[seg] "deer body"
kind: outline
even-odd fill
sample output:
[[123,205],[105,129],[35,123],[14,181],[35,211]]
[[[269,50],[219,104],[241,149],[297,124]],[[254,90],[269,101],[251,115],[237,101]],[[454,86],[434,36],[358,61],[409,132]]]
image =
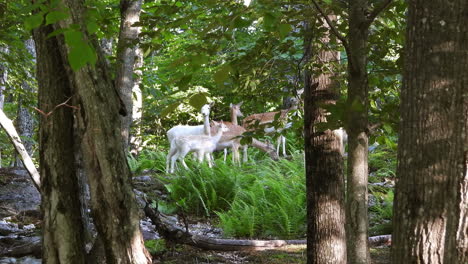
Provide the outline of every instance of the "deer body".
[[223,122],[219,123],[215,123],[217,130],[216,134],[214,136],[204,135],[191,135],[181,136],[174,138],[171,144],[171,150],[168,156],[171,162],[170,173],[174,173],[175,163],[178,158],[182,163],[185,168],[189,169],[184,160],[185,156],[190,152],[197,152],[198,162],[202,163],[205,156],[207,157],[210,169],[212,166],[212,161],[210,155],[215,149],[224,132],[228,131],[227,126]]
[[[263,129],[266,134],[270,134],[276,132],[281,132],[286,129],[292,126],[291,122],[286,123],[288,119],[288,113],[292,110],[297,108],[297,105],[293,105],[289,108],[284,110],[272,112],[253,114],[247,117],[243,121],[243,127],[249,131],[258,129],[257,125],[264,128]],[[285,147],[286,143],[286,138],[282,135],[280,135],[277,140],[277,155],[279,155],[280,145],[282,145],[282,150],[283,156],[287,156]],[[284,125],[281,127],[265,126],[274,122],[277,117],[278,121]]]
[[[226,161],[227,153],[227,149],[231,147],[233,154],[233,162],[237,162],[240,163],[239,148],[241,146],[240,141],[240,136],[246,131],[243,127],[238,125],[238,121],[237,118],[243,116],[242,112],[240,111],[240,107],[243,102],[236,104],[230,104],[230,110],[231,122],[223,122],[228,127],[229,131],[224,133],[222,137],[218,143],[216,149],[217,151],[224,150],[224,161]],[[246,158],[244,155],[244,162]]]
[[189,126],[191,125],[178,125],[173,127],[167,131],[167,137],[170,144],[170,148],[169,153],[166,159],[166,172],[169,172],[169,169],[171,153],[175,153],[175,146],[173,146],[174,139],[181,136],[196,135],[206,135],[210,136],[211,135],[209,119],[210,111],[213,103],[209,103],[211,104],[206,104],[201,108],[201,112],[203,116],[204,121],[203,125]]

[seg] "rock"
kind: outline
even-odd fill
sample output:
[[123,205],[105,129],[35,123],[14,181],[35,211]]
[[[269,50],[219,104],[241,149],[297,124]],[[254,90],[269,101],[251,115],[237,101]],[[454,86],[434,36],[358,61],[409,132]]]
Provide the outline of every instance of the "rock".
[[40,203],[40,194],[32,183],[26,171],[16,168],[12,169],[0,169],[0,176],[9,179],[4,182],[5,184],[0,185],[0,218],[17,214],[21,211],[30,210],[38,210]]
[[41,261],[43,260],[30,257],[25,257],[21,258],[0,258],[0,264],[39,264],[43,262]]

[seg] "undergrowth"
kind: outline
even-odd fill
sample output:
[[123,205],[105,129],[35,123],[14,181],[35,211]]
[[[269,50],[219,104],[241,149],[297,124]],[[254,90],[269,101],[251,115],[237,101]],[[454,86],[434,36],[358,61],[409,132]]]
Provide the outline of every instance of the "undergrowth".
[[[129,163],[132,170],[137,173],[147,170],[157,172],[157,176],[166,186],[168,197],[165,201],[158,201],[158,208],[169,213],[176,211],[180,213],[202,217],[208,217],[222,228],[226,236],[250,238],[292,238],[305,237],[306,229],[306,195],[304,160],[303,151],[291,149],[291,144],[288,150],[292,152],[291,158],[274,162],[262,153],[255,150],[249,150],[249,161],[239,166],[232,163],[230,158],[225,164],[220,157],[215,161],[215,166],[211,169],[205,164],[199,164],[187,156],[186,160],[190,169],[186,170],[180,167],[175,174],[164,174],[166,153],[162,152],[144,152],[137,158],[129,157]],[[372,217],[370,234],[381,234],[391,232],[391,223],[393,204],[393,193],[392,188],[371,185],[369,191],[377,201],[368,208]],[[394,151],[380,146],[370,153],[369,160],[372,182],[381,182],[388,178],[394,178],[396,161],[396,155]]]

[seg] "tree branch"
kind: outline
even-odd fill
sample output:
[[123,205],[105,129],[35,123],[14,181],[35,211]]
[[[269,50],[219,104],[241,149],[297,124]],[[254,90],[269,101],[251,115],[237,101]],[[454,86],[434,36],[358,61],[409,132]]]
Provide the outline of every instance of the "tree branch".
[[368,16],[367,19],[367,23],[370,24],[373,22],[378,15],[392,3],[392,0],[384,0],[380,5],[376,6]]
[[348,51],[349,50],[349,46],[345,36],[342,35],[337,29],[332,22],[328,17],[328,16],[319,5],[315,0],[312,0],[313,5],[314,5],[317,10],[325,20],[330,28],[330,29],[335,36],[341,41],[346,51],[347,50]]

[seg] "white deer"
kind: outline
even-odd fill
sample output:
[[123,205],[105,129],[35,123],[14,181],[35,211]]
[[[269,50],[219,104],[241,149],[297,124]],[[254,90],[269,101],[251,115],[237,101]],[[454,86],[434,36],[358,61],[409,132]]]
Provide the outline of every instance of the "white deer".
[[169,153],[166,159],[166,172],[170,171],[169,170],[171,152],[175,151],[173,144],[173,140],[179,136],[194,135],[211,135],[209,117],[211,109],[214,103],[209,103],[211,104],[206,104],[202,106],[201,111],[204,121],[203,125],[189,126],[191,125],[178,125],[173,127],[167,131],[166,135],[170,144],[170,148]]
[[170,173],[174,173],[176,159],[180,159],[185,169],[189,169],[184,160],[185,156],[190,152],[197,152],[198,162],[202,163],[205,156],[211,169],[212,165],[212,161],[210,156],[215,149],[217,144],[221,138],[224,132],[230,131],[222,121],[220,123],[214,122],[217,129],[217,133],[213,136],[205,135],[191,135],[179,136],[173,139],[171,145],[173,146],[169,154],[171,162]]
[[[281,132],[286,129],[292,126],[292,122],[288,122],[288,113],[292,110],[297,109],[298,101],[295,97],[292,101],[291,105],[288,109],[272,112],[253,114],[244,118],[243,123],[243,127],[249,131],[256,130],[260,128],[258,127],[263,127],[263,129],[266,134],[270,134],[276,132]],[[286,143],[286,138],[282,135],[280,135],[277,140],[277,148],[276,150],[278,156],[279,154],[281,144],[282,146],[282,152],[283,156],[287,156],[285,147]],[[283,124],[281,127],[276,127],[268,126],[268,124],[272,124],[275,120],[275,117],[277,117],[279,122]]]

